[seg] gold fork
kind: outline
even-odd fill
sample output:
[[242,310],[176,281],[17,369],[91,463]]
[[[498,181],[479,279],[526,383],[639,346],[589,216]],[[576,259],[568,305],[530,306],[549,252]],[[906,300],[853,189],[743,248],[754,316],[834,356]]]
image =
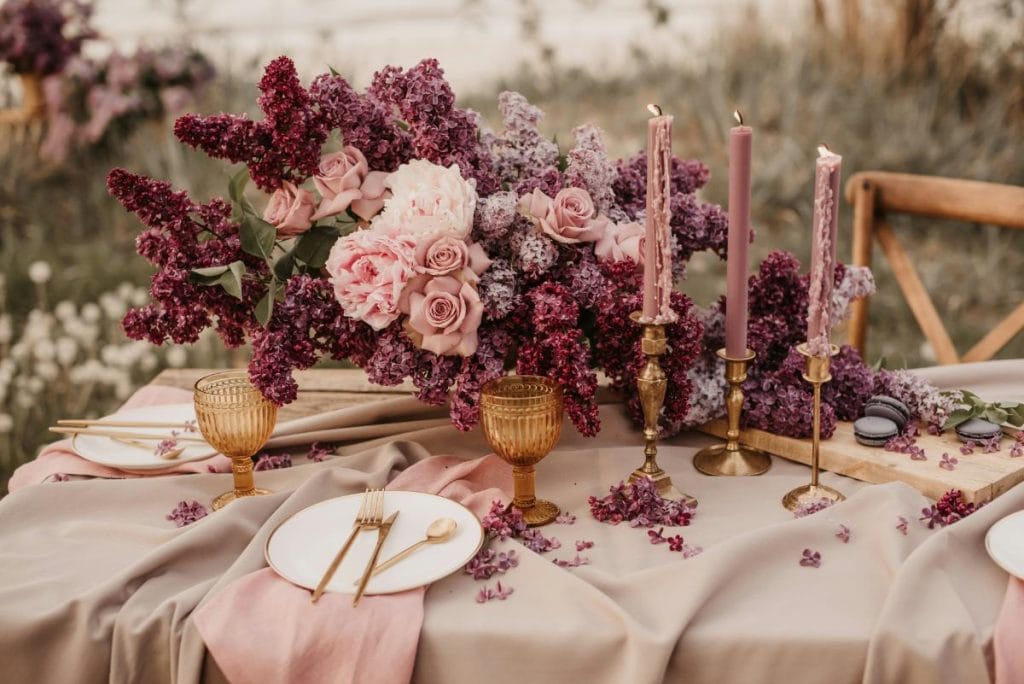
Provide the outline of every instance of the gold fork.
[[345,543],[338,552],[324,574],[313,593],[311,600],[314,605],[323,594],[328,584],[360,531],[378,529],[383,521],[383,507],[384,489],[371,489],[365,491],[350,534]]

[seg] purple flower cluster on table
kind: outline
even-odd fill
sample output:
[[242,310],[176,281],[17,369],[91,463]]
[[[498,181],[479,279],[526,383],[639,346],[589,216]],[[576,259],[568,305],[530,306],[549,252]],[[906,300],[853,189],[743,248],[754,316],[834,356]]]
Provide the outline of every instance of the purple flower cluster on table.
[[[459,108],[436,60],[427,59],[410,69],[387,67],[378,72],[365,92],[356,91],[338,74],[322,74],[304,88],[290,59],[271,61],[259,85],[261,118],[227,114],[180,117],[174,127],[178,139],[217,158],[246,164],[249,177],[266,196],[264,207],[233,180],[231,204],[218,199],[202,205],[160,183],[117,169],[110,174],[109,191],[149,227],[139,239],[139,252],[158,267],[151,287],[153,304],[127,314],[124,324],[130,338],[192,342],[205,327],[216,327],[227,346],[252,342],[251,380],[276,404],[294,401],[297,389],[291,374],[325,357],[351,360],[381,385],[412,379],[423,402],[449,405],[454,426],[468,430],[479,421],[479,394],[485,382],[510,370],[552,377],[562,386],[566,412],[581,434],[592,436],[600,429],[596,400],[598,370],[605,371],[639,420],[639,404],[633,379],[642,362],[639,327],[628,316],[640,307],[642,217],[646,193],[646,160],[643,152],[625,161],[609,158],[601,131],[590,124],[575,128],[571,145],[563,151],[539,131],[542,112],[517,93],[503,93],[499,100],[503,131],[486,130],[474,112]],[[699,203],[695,193],[708,181],[708,170],[697,161],[672,160],[672,241],[678,278],[691,254],[708,249],[724,257],[727,219],[719,207]],[[703,329],[690,300],[678,292],[671,303],[680,320],[668,331],[673,343],[661,360],[670,381],[662,423],[668,432],[682,425],[694,402],[689,370],[700,353]],[[342,150],[326,152],[325,142],[341,135]],[[271,258],[275,243],[285,255]]]
[[977,511],[982,506],[965,501],[962,490],[949,490],[932,505],[922,509],[920,520],[927,522],[927,528],[944,527],[957,521]]
[[307,454],[307,459],[312,462],[321,462],[330,456],[334,454],[334,450],[330,445],[319,442],[315,442],[310,445],[310,448]]
[[175,523],[176,527],[182,527],[190,524],[202,518],[207,516],[209,512],[205,506],[194,500],[190,502],[183,500],[178,503],[165,518]]
[[615,525],[627,520],[631,527],[678,526],[688,526],[697,509],[683,501],[674,501],[665,499],[658,493],[656,484],[649,478],[643,477],[628,483],[620,483],[609,488],[609,494],[602,498],[590,496],[588,500],[591,513],[596,520]]
[[503,552],[496,552],[492,549],[487,548],[480,551],[464,568],[464,573],[470,575],[476,580],[488,580],[495,574],[504,574],[510,569],[518,566],[518,556],[514,550]]
[[911,460],[922,461],[927,460],[927,456],[923,448],[917,444],[917,438],[919,435],[919,431],[915,424],[910,424],[903,432],[889,439],[884,446],[885,450],[898,453],[908,454]]
[[87,1],[31,0],[6,0],[0,7],[0,61],[5,61],[16,74],[32,74],[44,76],[60,72],[71,58],[79,53],[85,41],[96,36],[90,25],[92,5]]

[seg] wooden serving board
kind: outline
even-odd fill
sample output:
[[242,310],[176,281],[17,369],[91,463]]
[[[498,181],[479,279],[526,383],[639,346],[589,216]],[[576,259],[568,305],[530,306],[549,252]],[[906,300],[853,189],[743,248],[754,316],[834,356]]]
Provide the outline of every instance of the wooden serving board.
[[[962,489],[966,501],[979,502],[991,500],[1024,480],[1024,458],[1014,458],[1009,455],[1012,438],[1003,436],[1001,452],[985,454],[977,447],[972,455],[960,454],[961,443],[952,429],[939,436],[922,433],[917,442],[928,458],[924,461],[912,461],[909,455],[861,445],[854,439],[852,422],[839,422],[832,438],[821,442],[820,461],[822,469],[871,483],[903,482],[913,487],[929,498],[937,499],[950,489]],[[811,440],[786,437],[755,429],[743,429],[741,443],[799,463],[811,464]],[[726,428],[725,420],[715,420],[701,427],[701,431],[724,439]],[[938,467],[943,453],[948,453],[960,461],[952,472]]]

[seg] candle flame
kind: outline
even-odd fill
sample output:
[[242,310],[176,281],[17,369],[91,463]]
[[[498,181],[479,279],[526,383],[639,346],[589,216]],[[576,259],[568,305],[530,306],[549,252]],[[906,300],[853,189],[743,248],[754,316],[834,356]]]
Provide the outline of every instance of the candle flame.
[[817,148],[818,153],[819,157],[823,157],[831,155],[832,153],[830,149],[826,143],[820,143]]
[[656,104],[652,103],[647,105],[648,111],[654,116],[662,116],[662,110],[660,106]]
[[741,126],[743,125],[743,116],[739,109],[734,109],[733,116],[737,123]]

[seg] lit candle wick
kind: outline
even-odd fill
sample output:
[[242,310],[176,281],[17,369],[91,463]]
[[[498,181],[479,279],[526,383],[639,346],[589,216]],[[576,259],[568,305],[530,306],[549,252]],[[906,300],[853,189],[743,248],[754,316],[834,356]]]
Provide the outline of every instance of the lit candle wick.
[[832,153],[829,147],[824,143],[820,143],[817,148],[818,153],[819,157],[823,157],[831,155]]
[[662,110],[660,106],[656,104],[652,103],[647,105],[648,111],[654,116],[662,116]]
[[743,118],[742,113],[737,108],[733,113],[734,118],[741,127],[743,124]]

